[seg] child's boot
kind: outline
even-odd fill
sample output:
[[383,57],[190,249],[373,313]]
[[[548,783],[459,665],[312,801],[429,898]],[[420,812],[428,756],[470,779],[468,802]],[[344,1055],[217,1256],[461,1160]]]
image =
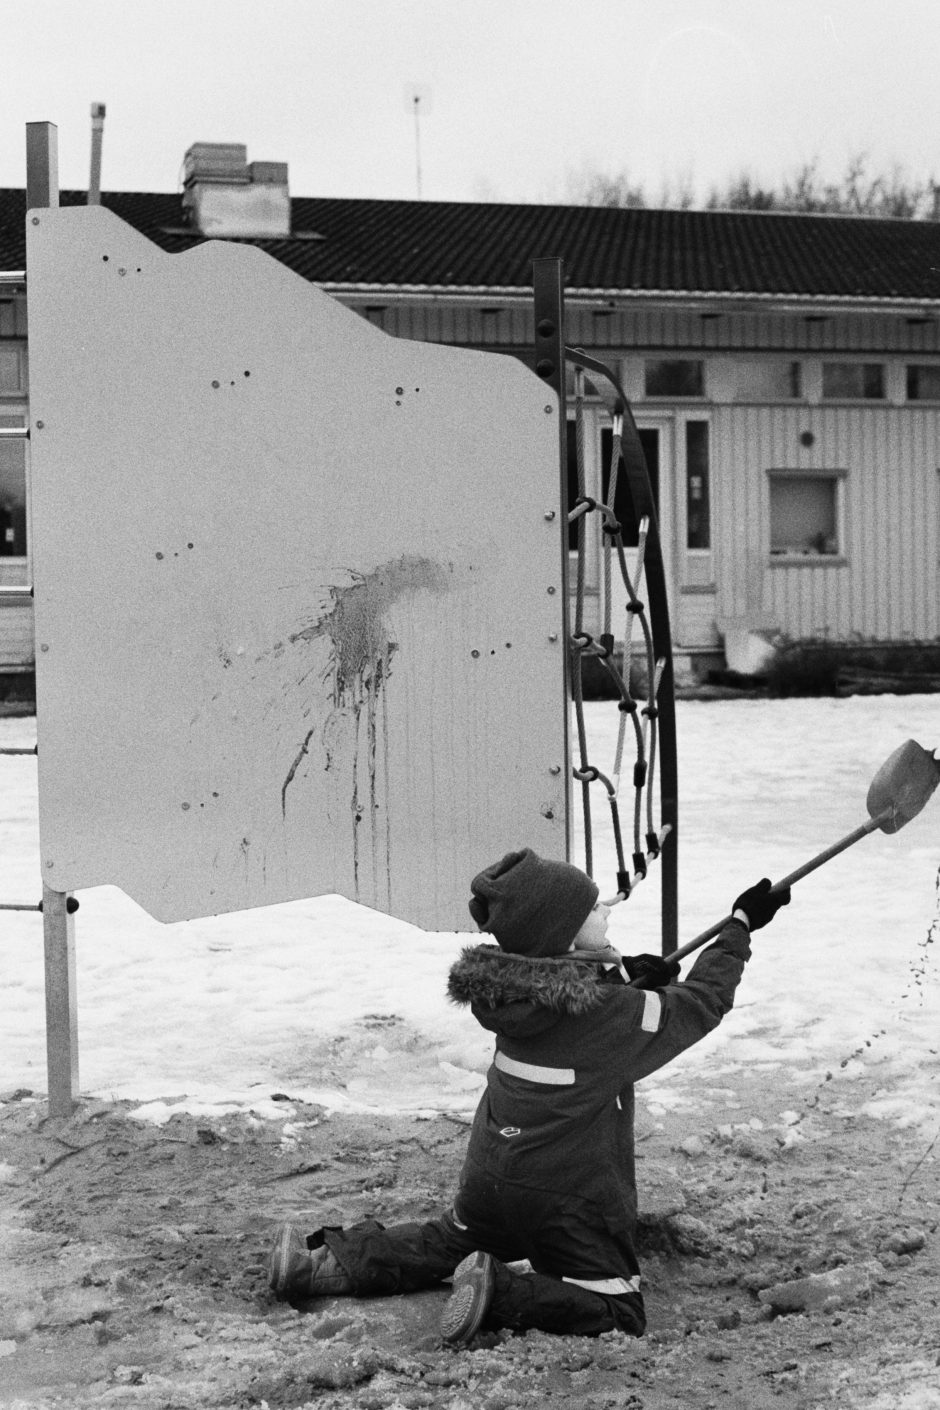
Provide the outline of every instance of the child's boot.
[[279,1227],[271,1249],[268,1261],[269,1285],[277,1297],[301,1299],[322,1296],[335,1296],[348,1295],[354,1292],[353,1285],[326,1244],[312,1251],[308,1249],[305,1237],[298,1226],[288,1223]]
[[493,1299],[495,1283],[495,1259],[488,1253],[477,1251],[464,1258],[454,1271],[451,1295],[444,1307],[441,1319],[441,1334],[444,1345],[456,1349],[466,1346],[482,1326]]

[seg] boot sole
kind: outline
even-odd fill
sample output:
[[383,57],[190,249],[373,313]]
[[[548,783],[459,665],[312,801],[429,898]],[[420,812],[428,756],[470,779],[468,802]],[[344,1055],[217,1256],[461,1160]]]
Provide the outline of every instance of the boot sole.
[[441,1334],[444,1345],[455,1348],[465,1346],[480,1328],[492,1301],[495,1279],[493,1257],[487,1253],[477,1252],[470,1255],[459,1264],[453,1275],[453,1292],[443,1311],[441,1321]]
[[296,1252],[296,1225],[288,1223],[282,1226],[278,1234],[269,1258],[269,1286],[276,1295],[281,1296],[288,1287],[290,1280],[291,1253]]

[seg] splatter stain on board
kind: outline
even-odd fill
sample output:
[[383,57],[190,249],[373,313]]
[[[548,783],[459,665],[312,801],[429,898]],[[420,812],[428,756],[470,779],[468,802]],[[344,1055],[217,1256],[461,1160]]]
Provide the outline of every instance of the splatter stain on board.
[[[380,828],[377,815],[380,807],[377,774],[381,760],[384,798],[388,799],[388,715],[384,695],[398,643],[392,638],[387,618],[390,607],[401,599],[423,593],[441,594],[453,586],[452,570],[425,557],[405,555],[382,564],[369,574],[351,573],[352,581],[348,586],[330,586],[330,606],[315,620],[288,637],[291,646],[328,637],[331,646],[329,670],[332,676],[332,709],[323,729],[326,771],[331,770],[338,735],[351,746],[352,770],[349,805],[353,847],[353,876],[355,899],[360,899],[360,831],[367,820],[374,886],[383,873],[386,906],[391,906],[391,833],[389,810],[385,808],[384,826]],[[281,792],[282,815],[286,818],[289,790],[310,748],[314,730],[308,731],[283,782]]]

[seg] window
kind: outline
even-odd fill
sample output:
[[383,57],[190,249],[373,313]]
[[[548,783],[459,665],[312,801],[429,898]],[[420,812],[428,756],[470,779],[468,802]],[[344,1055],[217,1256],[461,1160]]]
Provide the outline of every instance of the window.
[[15,337],[21,332],[17,325],[17,308],[12,298],[0,298],[0,337]]
[[[625,548],[637,547],[639,542],[639,521],[630,492],[625,465],[621,462],[619,466],[615,491],[614,510],[621,527],[622,538]],[[657,515],[659,511],[659,430],[655,428],[638,428],[638,435],[645,459],[653,497],[654,509]],[[603,428],[602,433],[602,490],[605,503],[609,491],[613,434],[611,428]]]
[[687,548],[691,550],[710,550],[710,478],[709,455],[709,424],[705,421],[687,421],[686,426],[686,522]]
[[23,359],[19,345],[0,346],[0,394],[11,394],[20,396],[24,395],[23,374]]
[[[26,446],[24,440],[0,438],[0,557],[21,557],[26,555],[26,499],[25,462]],[[0,428],[22,427],[26,420],[19,414],[0,415]]]
[[809,558],[831,558],[840,555],[840,535],[839,520],[840,496],[839,487],[845,471],[826,471],[810,473],[798,470],[773,469],[768,472],[770,480],[770,555]]
[[704,397],[704,363],[699,360],[654,360],[645,361],[645,393],[647,397],[698,398]]
[[749,402],[758,402],[796,400],[802,397],[802,369],[799,361],[767,360],[734,362],[731,369],[731,395],[734,401]]
[[[639,520],[634,508],[625,466],[621,461],[618,470],[613,509],[620,524],[624,546],[630,548],[639,545]],[[659,448],[659,431],[654,428],[640,428],[638,434],[645,458],[653,495],[654,506],[658,512]],[[567,427],[567,490],[569,507],[577,500],[576,430],[574,421],[569,419]],[[607,502],[610,480],[613,433],[609,426],[601,429],[601,486],[603,501]],[[568,526],[568,545],[571,552],[577,549],[577,522]]]
[[940,401],[940,364],[909,364],[906,369],[906,392],[908,401]]
[[824,362],[822,368],[822,398],[829,400],[874,400],[883,399],[885,395],[884,365],[879,363],[841,362]]

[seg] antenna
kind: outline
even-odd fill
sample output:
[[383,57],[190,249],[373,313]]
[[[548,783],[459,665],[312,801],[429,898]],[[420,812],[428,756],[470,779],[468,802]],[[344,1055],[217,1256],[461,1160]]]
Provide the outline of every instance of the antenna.
[[106,113],[106,105],[102,103],[91,103],[91,160],[87,204],[100,204],[101,160],[104,120]]
[[406,108],[413,113],[415,140],[416,179],[417,198],[422,200],[422,178],[420,132],[420,118],[422,114],[431,110],[431,93],[428,85],[413,83],[406,86],[405,93],[405,102]]

